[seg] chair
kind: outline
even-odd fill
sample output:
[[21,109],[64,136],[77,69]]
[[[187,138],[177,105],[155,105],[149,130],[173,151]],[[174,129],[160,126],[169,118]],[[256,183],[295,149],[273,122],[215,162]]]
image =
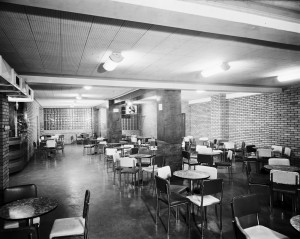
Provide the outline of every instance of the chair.
[[[150,166],[153,158],[154,157],[156,156],[154,154],[153,156],[145,158],[141,158],[140,161],[141,167],[146,167]],[[140,147],[138,151],[138,154],[143,154],[152,155],[152,154],[151,150],[147,147]]]
[[57,219],[55,220],[51,230],[49,238],[52,239],[52,238],[69,237],[76,237],[81,236],[85,239],[89,238],[88,237],[88,221],[89,209],[90,195],[90,191],[86,190],[85,194],[83,212],[82,217],[77,217],[65,218]]
[[256,194],[249,194],[245,195],[238,196],[233,198],[231,203],[232,213],[232,217],[235,233],[237,239],[242,238],[254,238],[252,239],[261,238],[278,238],[283,239],[288,238],[286,236],[260,224],[259,219],[260,207],[258,197]]
[[294,211],[296,212],[297,208],[298,197],[299,181],[299,173],[297,172],[292,172],[277,170],[271,170],[270,175],[271,184],[270,191],[270,208],[272,212],[272,210],[274,203],[274,192],[280,192],[278,193],[288,194],[292,195],[292,206]]
[[271,147],[273,155],[273,157],[281,157],[283,152],[283,148],[282,146],[272,145]]
[[[157,175],[161,178],[168,180],[170,182],[172,175],[170,166],[163,166],[165,167],[158,168],[157,171]],[[180,185],[170,184],[170,192],[174,192],[175,193],[180,194],[187,191],[188,189],[188,187],[183,185]]]
[[246,162],[246,171],[248,186],[248,191],[250,194],[251,190],[251,186],[260,186],[269,188],[270,186],[270,179],[269,174],[253,173],[251,171],[251,166],[250,162]]
[[217,169],[214,167],[200,165],[196,165],[195,170],[205,172],[209,174],[210,175],[209,179],[217,179]]
[[23,227],[15,228],[0,230],[0,238],[11,239],[38,239],[38,235],[34,226],[25,226]]
[[[201,183],[201,192],[199,196],[195,194],[187,197],[192,203],[201,209],[201,232],[202,238],[204,237],[203,230],[204,226],[203,228],[204,218],[207,224],[207,212],[206,208],[209,206],[216,205],[214,206],[219,205],[220,209],[220,217],[219,215],[220,223],[220,231],[222,231],[222,211],[223,189],[223,179],[213,179],[209,180],[203,180]],[[216,211],[217,213],[217,208]]]
[[[243,160],[242,171],[244,172],[245,167],[247,162],[253,163],[257,166],[257,158],[256,153],[257,149],[255,147],[257,146],[253,145],[246,145],[244,158]],[[257,167],[255,168],[257,169]]]
[[186,222],[188,226],[189,229],[190,225],[190,201],[186,198],[178,194],[171,191],[170,188],[170,184],[168,180],[155,175],[156,189],[156,223],[157,225],[158,217],[160,217],[160,201],[168,206],[168,213],[167,232],[168,236],[170,233],[170,218],[171,210],[172,208],[176,208],[176,220],[178,220],[179,208],[181,206],[187,205],[187,213]]
[[192,165],[193,167],[194,165],[194,169],[196,164],[197,165],[199,164],[196,158],[191,158],[190,153],[188,151],[184,151],[183,149],[182,154],[182,168],[184,168],[184,164],[187,164],[188,165],[188,169],[190,169]]
[[268,159],[272,157],[272,150],[267,148],[258,148],[257,151],[256,156],[257,154],[257,164],[262,164],[262,167],[264,164],[268,164]]
[[47,151],[46,155],[49,156],[51,156],[52,153],[55,157],[56,155],[56,140],[52,139],[48,139],[46,142],[46,153]]
[[[4,203],[8,203],[14,201],[28,198],[37,197],[37,188],[35,184],[29,184],[25,185],[21,185],[5,188],[3,191],[3,201]],[[21,221],[5,221],[3,227],[4,229],[8,229],[17,228],[19,227]],[[38,230],[40,222],[40,218],[38,216],[37,218],[33,218],[33,224],[35,227],[39,236],[39,230]]]
[[86,138],[85,143],[83,149],[83,153],[84,155],[85,151],[89,151],[90,152],[86,154],[92,154],[92,150],[93,148],[95,152],[95,144],[92,144],[90,139],[88,138]]
[[114,180],[114,185],[115,183],[115,177],[116,173],[119,173],[119,175],[122,169],[122,167],[120,165],[120,154],[117,152],[118,153],[114,153],[113,156],[113,164]]
[[197,156],[197,161],[199,165],[202,165],[213,166],[214,162],[213,159],[213,155],[205,154],[198,153]]
[[98,147],[98,153],[101,154],[105,154],[105,147],[107,144],[107,142],[105,141],[100,141]]
[[151,181],[149,182],[153,182],[153,190],[154,188],[154,177],[157,173],[158,172],[158,168],[160,168],[164,166],[164,157],[156,157],[156,156],[152,158],[152,162],[150,166],[142,168],[142,186],[143,184],[143,172],[147,172],[146,173],[151,175]]
[[232,170],[232,164],[233,152],[232,150],[228,150],[227,154],[226,159],[225,161],[215,162],[215,166],[216,168],[221,167],[227,167],[229,175],[229,177],[231,180],[233,175]]
[[113,155],[117,153],[117,149],[115,148],[106,148],[105,151],[104,163],[105,163],[107,167],[107,171],[108,171],[109,165],[113,165]]
[[64,142],[63,137],[62,139],[60,134],[59,138],[60,137],[57,141],[56,144],[56,148],[57,152],[59,150],[61,150],[63,154],[64,150]]
[[285,165],[290,166],[290,160],[285,158],[269,158],[268,163],[270,165]]
[[291,160],[292,151],[291,148],[287,147],[284,147],[283,157],[286,158],[290,159]]
[[242,160],[244,159],[245,151],[245,146],[246,146],[244,141],[243,141],[240,148],[236,148],[235,151],[235,160],[237,161],[238,159]]
[[[134,175],[134,188],[136,184],[136,174],[138,174],[138,187],[139,185],[139,169],[140,168],[136,167],[136,160],[135,158],[123,157],[122,159],[121,157],[119,162],[120,162],[119,166],[122,168],[119,175],[119,184],[121,189],[121,178],[122,174],[129,176],[131,174],[133,178]],[[125,179],[125,185],[126,183],[126,177]]]

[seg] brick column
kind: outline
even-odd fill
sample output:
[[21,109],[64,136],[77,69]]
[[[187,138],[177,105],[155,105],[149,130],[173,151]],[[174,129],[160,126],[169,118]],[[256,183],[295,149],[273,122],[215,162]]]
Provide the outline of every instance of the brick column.
[[9,183],[9,160],[8,156],[9,148],[9,130],[4,130],[4,126],[9,126],[9,106],[7,98],[5,95],[0,94],[0,121],[1,125],[0,132],[0,191],[8,187]]

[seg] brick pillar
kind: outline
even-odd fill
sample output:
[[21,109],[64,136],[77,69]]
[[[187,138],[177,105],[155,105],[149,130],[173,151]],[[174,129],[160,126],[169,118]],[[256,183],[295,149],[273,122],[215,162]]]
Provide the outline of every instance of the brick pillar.
[[9,148],[9,131],[8,129],[4,130],[4,126],[9,126],[9,106],[7,98],[5,95],[0,94],[0,121],[1,125],[0,132],[0,191],[8,187],[9,183],[9,160],[8,156]]
[[181,90],[163,90],[161,91],[157,91],[157,93],[160,97],[160,101],[158,102],[157,117],[157,128],[158,150],[157,155],[165,158],[166,165],[170,165],[173,172],[181,168],[181,162],[182,158],[181,156],[182,124],[181,101]]
[[226,94],[220,94],[211,97],[211,134],[212,138],[221,139],[228,139],[229,137],[229,105],[227,101],[226,100]]

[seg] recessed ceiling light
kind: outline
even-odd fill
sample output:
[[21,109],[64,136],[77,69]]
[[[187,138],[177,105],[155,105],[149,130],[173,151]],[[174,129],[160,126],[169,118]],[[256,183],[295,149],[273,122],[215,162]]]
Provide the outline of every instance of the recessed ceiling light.
[[278,76],[277,75],[277,80],[280,82],[290,81],[293,80],[300,79],[300,73],[299,71],[297,72],[293,72],[286,74]]
[[86,90],[89,90],[93,87],[91,86],[84,86],[85,91]]
[[201,75],[204,77],[208,77],[212,75],[218,74],[218,73],[226,71],[230,69],[230,67],[228,63],[224,63],[214,66],[208,68],[201,71]]

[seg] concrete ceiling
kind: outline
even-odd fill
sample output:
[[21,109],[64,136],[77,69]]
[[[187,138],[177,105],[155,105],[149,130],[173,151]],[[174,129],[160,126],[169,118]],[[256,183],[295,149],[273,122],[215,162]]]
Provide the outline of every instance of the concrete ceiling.
[[[47,0],[9,0],[0,2],[0,54],[19,74],[23,76],[35,92],[35,97],[43,107],[55,106],[67,107],[71,104],[80,107],[100,105],[105,100],[117,98],[138,89],[182,89],[182,97],[187,101],[209,96],[215,92],[280,92],[282,88],[291,84],[298,84],[299,81],[281,83],[277,81],[276,76],[292,70],[300,70],[300,1],[183,1],[167,0],[163,1],[129,0],[59,0],[55,1]],[[201,77],[200,71],[218,61],[229,63],[230,70],[208,78]],[[114,71],[108,72],[103,69],[103,63],[112,52],[121,52],[125,58]],[[93,85],[92,89],[88,91],[83,89],[83,85]],[[82,95],[82,100],[74,101],[77,94]],[[195,90],[206,90],[206,93],[197,94]]]

